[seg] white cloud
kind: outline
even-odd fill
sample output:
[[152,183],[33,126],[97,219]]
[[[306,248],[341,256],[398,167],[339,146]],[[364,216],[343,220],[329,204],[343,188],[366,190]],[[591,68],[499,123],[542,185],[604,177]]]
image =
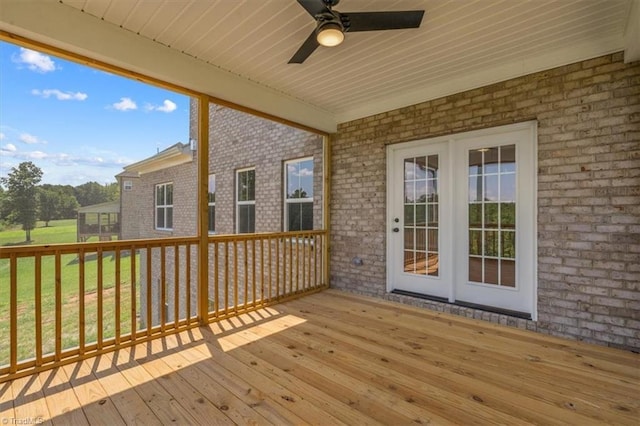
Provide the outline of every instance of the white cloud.
[[10,152],[14,152],[18,150],[17,149],[16,146],[10,143],[7,143],[2,149],[2,150]]
[[20,141],[26,144],[45,144],[48,142],[43,140],[42,140],[35,136],[28,133],[24,133],[20,134],[19,139]]
[[0,133],[0,140],[6,139],[4,138],[6,137],[4,133]]
[[48,98],[52,96],[56,97],[59,100],[74,100],[83,101],[87,99],[88,95],[84,93],[80,92],[64,92],[57,89],[46,89],[41,91],[37,89],[33,89],[31,92],[33,95],[40,96],[44,98]]
[[14,62],[27,65],[28,69],[38,72],[43,73],[49,72],[53,71],[57,69],[56,65],[52,59],[48,56],[38,52],[28,49],[20,48],[20,53],[17,58],[13,58]]
[[133,100],[127,97],[122,97],[124,98],[120,98],[120,102],[119,102],[112,104],[113,108],[120,111],[125,111],[138,109],[136,104]]
[[306,168],[304,168],[300,170],[299,175],[300,177],[304,177],[313,176],[313,170],[310,170]]
[[146,104],[145,106],[145,110],[150,111],[158,111],[168,113],[175,111],[177,109],[177,105],[173,102],[169,100],[164,100],[162,106],[159,106],[151,104]]

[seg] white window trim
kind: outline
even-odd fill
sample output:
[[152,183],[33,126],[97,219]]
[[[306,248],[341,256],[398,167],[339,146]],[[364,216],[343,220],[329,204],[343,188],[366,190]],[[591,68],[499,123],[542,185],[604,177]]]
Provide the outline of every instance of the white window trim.
[[[253,170],[255,175],[255,167],[249,167],[247,168],[237,169],[235,177],[235,198],[236,206],[235,211],[236,223],[235,230],[236,228],[236,233],[240,233],[239,226],[240,228],[240,222],[239,213],[240,211],[239,206],[244,205],[255,205],[255,178],[254,181],[254,199],[252,200],[242,201],[238,200],[239,178],[239,174],[245,172]],[[254,230],[255,228],[255,211],[254,213]]]
[[[173,190],[173,181],[161,183],[154,185],[154,229],[162,231],[172,231],[174,227],[168,228],[170,227],[158,227],[157,214],[158,208],[163,208],[164,216],[164,223],[166,224],[167,220],[166,213],[166,208],[171,207],[173,211],[173,204],[169,204],[159,205],[157,198],[158,187],[162,186],[165,187],[164,192],[165,190],[165,198],[166,200],[166,186],[171,185]],[[173,225],[173,219],[172,222]]]
[[[288,226],[289,222],[288,217],[288,210],[287,205],[291,203],[313,203],[314,197],[288,199],[288,183],[287,179],[288,175],[288,164],[299,163],[305,161],[314,160],[313,156],[309,157],[304,157],[285,161],[283,170],[284,176],[283,194],[284,204],[283,206],[284,210],[284,231],[287,232],[289,231]],[[313,168],[315,169],[315,163]]]
[[133,186],[133,182],[130,180],[125,180],[123,183],[123,189],[124,191],[128,191],[132,190]]

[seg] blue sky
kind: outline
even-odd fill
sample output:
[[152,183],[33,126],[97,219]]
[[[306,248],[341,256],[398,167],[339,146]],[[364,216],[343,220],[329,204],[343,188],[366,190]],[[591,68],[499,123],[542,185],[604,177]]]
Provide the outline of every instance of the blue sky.
[[43,170],[42,183],[78,185],[92,180],[102,184],[116,181],[114,177],[126,165],[146,158],[178,142],[186,143],[189,139],[189,97],[142,83],[0,41],[0,178],[8,175],[13,167],[24,161],[31,161]]

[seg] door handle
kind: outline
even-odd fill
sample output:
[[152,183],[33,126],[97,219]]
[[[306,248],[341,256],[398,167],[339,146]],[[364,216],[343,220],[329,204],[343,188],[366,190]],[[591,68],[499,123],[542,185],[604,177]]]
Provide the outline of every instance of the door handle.
[[396,228],[393,228],[393,232],[399,232],[399,228],[398,227],[394,227]]

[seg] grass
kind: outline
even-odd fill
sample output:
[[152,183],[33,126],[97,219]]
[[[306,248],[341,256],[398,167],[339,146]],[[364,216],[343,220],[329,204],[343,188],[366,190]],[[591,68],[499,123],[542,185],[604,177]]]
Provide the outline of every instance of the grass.
[[[85,302],[85,339],[87,343],[95,341],[97,337],[97,305],[98,261],[96,256],[85,256],[85,291],[83,295],[79,295],[79,263],[76,255],[63,255],[61,259],[62,339],[62,349],[78,347],[80,326],[79,311],[81,297]],[[17,268],[18,286],[18,360],[35,357],[35,260],[31,258],[19,259]],[[55,349],[55,265],[53,256],[42,257],[42,298],[42,312],[43,354],[50,353]],[[115,314],[116,264],[115,257],[110,253],[103,253],[103,270],[103,336],[107,338],[115,336],[116,320]],[[9,261],[3,258],[0,262],[0,365],[9,364]],[[51,221],[49,227],[41,226],[31,231],[32,244],[72,243],[76,241],[76,220]],[[131,288],[130,257],[122,255],[120,265],[121,309],[120,322],[122,335],[131,331]],[[0,231],[0,248],[24,243],[25,232],[19,229]]]

